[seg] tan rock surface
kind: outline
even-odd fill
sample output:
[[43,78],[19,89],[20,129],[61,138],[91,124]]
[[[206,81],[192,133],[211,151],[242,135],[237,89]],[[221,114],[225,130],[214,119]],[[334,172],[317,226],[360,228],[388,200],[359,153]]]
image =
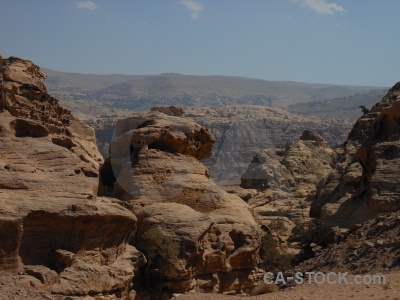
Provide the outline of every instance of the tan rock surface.
[[399,271],[400,264],[399,257],[399,251],[400,237],[398,233],[400,222],[400,212],[386,214],[362,223],[353,225],[348,229],[339,229],[336,227],[330,231],[336,231],[335,241],[327,247],[314,246],[315,257],[302,263],[298,268],[303,271],[311,270],[329,272],[327,271],[342,269],[357,274],[374,274],[378,272],[383,272],[385,273]]
[[[196,108],[184,107],[184,116],[209,129],[215,139],[211,157],[202,162],[210,169],[212,178],[220,185],[231,186],[240,184],[240,177],[245,172],[252,157],[266,148],[277,148],[284,147],[287,143],[296,141],[305,129],[316,131],[324,138],[331,147],[344,141],[353,124],[335,119],[320,119],[313,117],[307,117],[299,116],[278,108],[256,105],[234,105],[216,109],[206,108]],[[87,122],[96,129],[97,142],[102,154],[107,158],[109,153],[108,149],[112,139],[117,117],[106,117],[106,112],[101,112]],[[157,111],[174,116],[179,116],[181,112],[175,106],[169,107],[153,107],[152,111]],[[78,112],[85,109],[79,107],[74,110]]]
[[216,109],[204,108],[185,108],[185,116],[192,119],[203,126],[210,129],[215,138],[215,145],[213,149],[213,155],[203,163],[211,170],[212,178],[219,183],[227,186],[239,184],[241,175],[245,172],[252,157],[267,148],[281,148],[290,143],[296,142],[301,134],[306,130],[318,132],[331,147],[344,141],[353,124],[341,120],[333,119],[321,119],[314,117],[305,117],[293,114],[278,108],[254,105],[234,105]]
[[117,292],[121,295],[128,292],[135,272],[144,262],[134,261],[133,257],[140,257],[139,252],[127,243],[135,231],[137,219],[130,211],[106,198],[97,198],[97,189],[99,178],[98,170],[102,159],[96,147],[93,129],[80,122],[61,106],[56,99],[48,95],[43,83],[44,75],[34,63],[16,58],[2,60],[1,76],[0,125],[0,270],[15,275],[19,273],[35,283],[37,288],[56,293],[67,295],[81,295]]
[[[59,134],[64,139],[73,139],[73,143],[68,144],[68,148],[77,155],[88,161],[97,168],[102,161],[102,159],[95,145],[94,130],[73,117],[71,113],[60,105],[58,100],[48,94],[43,82],[45,75],[40,71],[38,67],[31,62],[14,57],[7,59],[3,59],[2,74],[3,80],[1,85],[2,91],[2,96],[0,99],[0,108],[7,111],[13,116],[19,118],[16,125],[20,130],[15,133],[20,136],[29,136],[31,130],[27,124],[33,124],[36,120],[38,129],[45,127],[50,134],[57,140]],[[24,128],[29,131],[25,133]]]
[[400,147],[400,128],[399,124],[400,116],[400,86],[398,82],[379,103],[375,105],[371,110],[358,120],[350,134],[348,140],[345,144],[344,151],[335,167],[327,179],[320,183],[317,195],[312,207],[312,215],[324,219],[327,226],[342,226],[346,227],[375,217],[381,214],[393,211],[397,211],[400,207],[399,197],[400,193],[399,179]]
[[280,240],[286,241],[290,235],[294,226],[308,221],[311,201],[315,196],[317,183],[329,174],[336,159],[336,154],[329,146],[321,136],[316,133],[305,130],[299,140],[281,149],[266,149],[254,157],[246,172],[242,176],[241,187],[248,191],[255,191],[248,195],[239,189],[229,190],[233,193],[244,196],[250,206],[258,216],[262,223],[278,235]]
[[[136,114],[118,122],[116,131],[117,135],[111,146],[111,156],[101,171],[104,194],[119,196],[138,217],[138,231],[133,241],[133,245],[146,255],[148,262],[142,280],[137,282],[138,293],[145,293],[144,286],[157,298],[170,297],[173,292],[183,292],[195,289],[201,291],[219,292],[232,291],[237,292],[253,287],[260,278],[254,269],[258,263],[258,250],[260,245],[261,225],[256,221],[250,208],[243,200],[222,190],[212,181],[208,169],[198,161],[210,156],[213,137],[208,131],[192,121],[158,112]],[[149,280],[153,285],[148,285]]]
[[115,131],[116,138],[111,149],[111,157],[113,158],[120,155],[121,150],[117,147],[121,145],[131,144],[133,148],[138,150],[145,146],[151,148],[158,149],[172,153],[178,153],[192,156],[200,160],[211,156],[211,148],[214,142],[212,135],[206,129],[195,123],[179,117],[171,116],[158,112],[153,112],[146,115],[136,114],[118,121]]

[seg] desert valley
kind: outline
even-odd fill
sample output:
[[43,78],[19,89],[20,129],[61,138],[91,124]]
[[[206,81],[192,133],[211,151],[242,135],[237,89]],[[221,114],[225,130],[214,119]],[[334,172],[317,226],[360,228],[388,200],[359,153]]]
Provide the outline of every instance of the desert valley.
[[[400,82],[390,88],[307,84],[292,82],[272,82],[233,77],[193,76],[166,74],[155,76],[88,75],[42,70],[31,61],[15,57],[0,57],[0,299],[242,299],[302,299],[341,298],[397,299],[400,288],[400,186]],[[309,272],[347,272],[353,276],[359,274],[385,274],[389,281],[379,285],[296,285],[288,283],[265,284],[265,272],[290,274]]]

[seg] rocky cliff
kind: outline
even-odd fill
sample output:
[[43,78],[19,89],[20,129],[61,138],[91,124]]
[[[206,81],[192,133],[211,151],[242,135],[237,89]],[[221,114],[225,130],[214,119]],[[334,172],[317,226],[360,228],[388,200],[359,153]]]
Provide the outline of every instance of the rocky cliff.
[[283,148],[274,148],[266,149],[254,156],[253,160],[241,178],[241,189],[231,189],[227,191],[238,195],[245,199],[258,216],[263,224],[278,235],[280,240],[284,241],[289,237],[294,226],[309,221],[309,211],[312,200],[316,194],[316,186],[320,179],[327,176],[336,162],[337,154],[318,133],[305,130],[298,141],[288,144]]
[[[321,119],[314,117],[305,117],[293,114],[281,109],[263,106],[251,105],[236,105],[216,109],[206,108],[185,108],[182,116],[190,119],[210,130],[215,139],[212,156],[202,161],[210,170],[211,176],[218,184],[227,186],[240,184],[240,177],[246,170],[249,163],[254,155],[267,148],[279,148],[296,141],[305,129],[314,131],[321,135],[331,147],[344,142],[352,127],[352,123],[334,119]],[[115,129],[116,117],[100,117],[95,120],[87,120],[88,123],[96,129],[96,135],[99,148],[104,157],[108,157],[108,149]],[[169,107],[156,107],[152,110],[160,110],[172,114]]]
[[162,112],[153,110],[153,112],[136,114],[117,122],[115,139],[111,145],[110,155],[101,171],[102,194],[118,197],[138,218],[138,231],[132,242],[147,258],[148,263],[137,282],[138,293],[148,293],[157,298],[169,297],[173,292],[182,292],[193,290],[208,292],[238,292],[248,290],[254,286],[260,277],[255,268],[258,263],[258,252],[262,232],[261,227],[247,204],[237,196],[227,194],[211,180],[209,170],[199,161],[210,156],[214,139],[208,130],[186,118],[174,116],[166,111]]
[[210,129],[216,140],[212,156],[203,163],[210,168],[213,179],[219,183],[227,186],[240,184],[241,175],[245,172],[252,157],[261,151],[268,148],[280,148],[297,141],[304,130],[314,131],[321,135],[331,147],[344,141],[351,128],[351,124],[340,120],[328,119],[319,119],[315,117],[305,117],[293,114],[281,109],[254,105],[238,105],[219,108],[214,110],[206,108],[202,109],[190,108],[186,109],[185,116]]
[[93,129],[80,122],[54,98],[49,95],[43,83],[45,76],[36,65],[28,61],[13,57],[6,59],[0,58],[0,192],[0,271],[15,275],[29,286],[54,294],[82,296],[109,293],[128,299],[132,284],[132,278],[143,262],[142,256],[128,241],[137,229],[137,218],[133,213],[119,205],[112,203],[109,199],[97,197],[97,191],[99,179],[99,168],[103,160],[96,147]]
[[0,140],[0,273],[4,272],[21,286],[32,287],[49,298],[62,298],[69,295],[77,299],[90,296],[111,299],[169,299],[173,293],[194,290],[218,293],[225,292],[237,293],[247,292],[261,280],[263,273],[258,270],[260,241],[262,233],[261,225],[248,205],[239,197],[223,192],[210,178],[210,172],[200,161],[210,156],[214,139],[208,130],[186,118],[179,117],[182,113],[179,108],[158,109],[146,114],[135,114],[118,122],[109,157],[104,163],[96,147],[93,129],[83,124],[59,104],[58,100],[48,94],[43,82],[45,76],[32,62],[13,57],[1,60]]
[[400,192],[399,180],[400,148],[400,82],[389,90],[386,96],[358,120],[350,133],[338,162],[328,177],[319,184],[316,198],[313,203],[310,215],[324,219],[327,226],[347,226],[374,218],[381,214],[399,210],[400,206],[399,196]]

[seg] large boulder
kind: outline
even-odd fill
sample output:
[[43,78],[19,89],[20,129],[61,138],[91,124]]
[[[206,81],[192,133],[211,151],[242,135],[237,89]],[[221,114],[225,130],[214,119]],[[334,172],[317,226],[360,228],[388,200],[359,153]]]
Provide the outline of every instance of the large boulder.
[[[156,298],[168,297],[174,292],[184,292],[194,289],[199,291],[216,292],[240,292],[252,288],[260,278],[255,270],[259,260],[258,253],[262,231],[250,208],[243,200],[220,189],[210,178],[209,171],[199,160],[209,157],[214,140],[208,130],[188,119],[154,111],[149,113],[135,114],[118,122],[115,132],[115,139],[111,145],[110,155],[101,171],[102,191],[105,195],[118,197],[123,200],[126,206],[138,216],[138,230],[132,244],[147,256],[148,263],[143,273],[143,279],[138,286],[150,290]],[[145,284],[151,282],[151,287]]]

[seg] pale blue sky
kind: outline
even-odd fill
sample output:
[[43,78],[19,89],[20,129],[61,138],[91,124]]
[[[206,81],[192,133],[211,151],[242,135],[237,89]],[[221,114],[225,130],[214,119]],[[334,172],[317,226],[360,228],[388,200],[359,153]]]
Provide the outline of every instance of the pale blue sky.
[[199,75],[225,75],[240,76],[270,80],[290,80],[306,82],[322,83],[391,86],[400,80],[400,0],[184,0],[94,0],[90,1],[50,0],[0,0],[0,53],[4,56],[17,56],[28,59],[43,67],[69,72],[109,74],[157,74],[169,72]]

